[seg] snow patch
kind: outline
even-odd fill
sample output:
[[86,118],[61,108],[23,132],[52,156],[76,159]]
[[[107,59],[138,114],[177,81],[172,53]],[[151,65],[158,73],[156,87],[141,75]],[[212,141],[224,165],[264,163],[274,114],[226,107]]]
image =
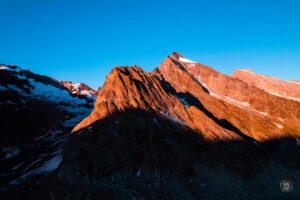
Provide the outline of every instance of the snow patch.
[[96,98],[92,92],[88,90],[82,90],[80,89],[81,83],[64,83],[66,84],[73,87],[72,90],[75,90],[70,93],[75,94],[78,92],[80,93],[78,94],[84,95],[90,98],[95,100]]
[[88,96],[90,98],[96,99],[96,98],[91,91],[83,90],[81,90],[80,93],[81,94]]
[[217,99],[225,101],[231,104],[246,110],[255,112],[265,116],[268,114],[264,112],[261,112],[250,107],[249,103],[247,102],[242,102],[232,99],[229,97],[224,96],[216,94],[217,93],[210,92],[210,95],[216,97]]
[[17,91],[19,93],[25,94],[24,90],[21,89],[16,86],[17,85],[11,84],[7,84],[8,89]]
[[187,63],[197,63],[195,62],[190,60],[182,57],[179,57],[179,61]]
[[244,107],[249,106],[249,102],[243,102],[232,99],[230,97],[226,96],[225,97],[225,98],[239,105],[244,106]]
[[12,168],[12,170],[16,170],[24,163],[19,163],[19,164]]
[[13,66],[16,68],[14,69],[11,67],[3,65],[1,65],[0,68],[0,70],[14,71],[18,72],[22,71],[21,68],[20,68],[16,66]]
[[76,83],[72,86],[77,90],[78,90],[80,86],[80,83]]
[[278,124],[274,122],[272,123],[275,124],[277,127],[278,128],[282,129],[284,127],[280,124]]
[[156,118],[153,118],[154,123],[160,127],[160,125],[157,120]]
[[62,155],[58,155],[48,161],[46,162],[45,163],[41,168],[38,169],[41,169],[37,172],[50,172],[54,170],[59,166],[62,161]]
[[0,86],[0,90],[9,90],[7,88],[1,85]]
[[[26,76],[17,74],[16,77],[17,75],[18,79],[27,79]],[[24,86],[25,88],[25,85]]]
[[299,85],[300,85],[300,82],[294,81],[286,81],[292,83]]
[[[71,95],[68,90],[61,89],[56,87],[39,82],[36,81],[32,79],[27,79],[32,87],[30,87],[31,93],[29,94],[27,93],[23,90],[17,87],[13,84],[7,84],[7,87],[9,90],[13,90],[17,92],[22,96],[52,103],[58,104],[57,107],[58,108],[67,112],[76,114],[76,118],[72,118],[67,120],[66,124],[68,125],[66,126],[73,126],[75,125],[87,116],[89,115],[92,110],[92,108],[88,108],[83,106],[88,104],[86,100],[71,96]],[[3,87],[0,87],[0,91],[2,89],[7,89]],[[66,105],[61,105],[61,103],[63,103]]]
[[35,138],[33,139],[36,140],[34,141],[45,140],[53,141],[53,140],[56,136],[58,134],[64,132],[61,130],[52,130],[52,129],[46,132],[46,134]]
[[296,101],[300,102],[300,99],[298,98],[288,96],[284,96],[277,93],[271,92],[272,91],[264,90],[270,94],[274,95],[275,96],[281,97],[287,99]]
[[187,67],[187,68],[191,69],[189,68],[195,67],[195,63],[190,63],[192,64],[188,64]]
[[262,112],[252,109],[252,110],[256,111],[256,112],[266,116],[268,114],[266,112]]
[[[87,109],[87,107],[85,111],[82,110],[82,112],[77,112],[76,117],[72,117],[66,120],[63,124],[65,127],[72,127],[76,125],[85,118],[89,115],[92,110],[93,109]],[[79,107],[78,109],[80,110]]]
[[139,168],[137,173],[136,174],[136,175],[138,178],[141,174],[141,168]]
[[10,158],[14,157],[20,153],[20,149],[16,147],[10,146],[6,147],[3,147],[3,150],[2,150],[5,154],[6,152],[6,157],[7,159]]
[[10,69],[8,67],[4,66],[0,66],[0,70],[5,70]]
[[28,172],[19,178],[22,180],[24,180],[27,176],[36,175],[34,174],[48,173],[54,170],[59,166],[62,161],[62,155],[58,155],[45,162],[42,166],[38,168]]
[[278,119],[281,121],[285,121],[285,120],[279,117]]
[[25,172],[37,163],[43,159],[41,158],[39,158],[33,162],[24,169],[23,172]]
[[[21,180],[27,179],[26,178],[26,177],[39,174],[46,173],[46,174],[58,168],[58,167],[62,161],[62,159],[61,150],[59,150],[57,155],[54,156],[54,157],[47,161],[40,167],[30,171],[24,174],[19,178],[10,182],[10,184],[16,184]],[[39,159],[35,161],[24,170],[24,172],[26,171],[32,166],[41,160],[41,158],[39,158]],[[56,153],[58,152],[53,152]]]
[[160,112],[162,115],[169,119],[173,122],[183,125],[183,126],[187,126],[185,123],[173,117],[166,114],[167,113]]
[[34,86],[34,87],[31,92],[31,95],[35,96],[38,99],[44,100],[52,102],[58,103],[62,101],[69,103],[73,105],[84,104],[86,103],[86,101],[78,98],[79,97],[72,97],[69,92],[68,90],[65,90],[57,88],[51,85],[46,85],[42,83],[36,81],[32,79],[28,79],[30,85]]

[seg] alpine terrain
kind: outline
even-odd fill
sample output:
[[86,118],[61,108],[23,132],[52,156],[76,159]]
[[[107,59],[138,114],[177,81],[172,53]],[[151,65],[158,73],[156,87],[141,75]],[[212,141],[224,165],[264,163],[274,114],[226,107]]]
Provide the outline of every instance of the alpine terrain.
[[[249,69],[245,70],[238,69],[230,76],[221,73],[208,66],[189,60],[178,53],[174,52],[166,57],[158,67],[151,72],[146,72],[138,66],[114,67],[106,77],[104,84],[100,87],[93,89],[83,83],[73,83],[69,81],[60,81],[25,70],[13,65],[0,65],[0,123],[1,127],[0,142],[0,199],[181,199],[300,199],[300,80],[283,81],[277,78],[256,74]],[[284,180],[290,180],[293,184],[293,191],[288,193],[280,191],[280,183]]]

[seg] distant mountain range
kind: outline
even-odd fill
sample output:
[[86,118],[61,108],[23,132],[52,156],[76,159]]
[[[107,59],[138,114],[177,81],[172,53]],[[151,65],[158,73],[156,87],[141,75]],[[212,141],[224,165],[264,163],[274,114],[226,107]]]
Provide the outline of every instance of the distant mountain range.
[[[19,199],[26,196],[30,199],[296,199],[300,197],[298,186],[300,179],[300,80],[285,81],[275,78],[256,74],[250,70],[237,70],[230,76],[222,74],[212,68],[185,58],[176,51],[162,61],[159,67],[148,73],[137,66],[129,67],[116,67],[108,74],[102,87],[93,89],[82,83],[77,84],[67,81],[58,81],[50,77],[39,75],[12,65],[0,65],[0,74],[1,147],[0,162],[0,199]],[[280,182],[286,178],[294,183],[294,191],[286,193],[280,191]]]

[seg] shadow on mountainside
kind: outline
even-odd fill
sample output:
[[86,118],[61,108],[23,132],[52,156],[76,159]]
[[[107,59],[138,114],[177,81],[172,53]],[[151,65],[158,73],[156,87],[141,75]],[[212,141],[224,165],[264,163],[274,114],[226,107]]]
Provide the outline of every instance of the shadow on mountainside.
[[181,124],[173,121],[157,112],[134,109],[128,109],[123,111],[117,112],[95,122],[88,127],[77,131],[70,135],[64,147],[63,154],[63,160],[59,168],[49,176],[43,175],[28,177],[26,181],[16,186],[12,186],[10,190],[0,192],[0,197],[4,199],[11,199],[25,197],[32,199],[50,199],[54,197],[58,199],[134,199],[190,199],[275,199],[294,198],[299,197],[299,191],[295,191],[288,194],[280,191],[279,183],[284,179],[292,180],[295,185],[299,183],[300,175],[299,171],[300,165],[300,150],[293,138],[282,138],[255,145],[247,140],[208,142],[204,140],[200,134]]
[[[158,113],[142,110],[130,109],[121,112],[117,112],[105,118],[95,122],[87,128],[78,131],[71,135],[65,147],[64,152],[63,162],[57,172],[60,179],[69,184],[76,186],[109,188],[112,196],[118,199],[125,196],[129,198],[131,194],[139,198],[145,197],[150,198],[151,194],[155,195],[154,199],[187,199],[187,193],[197,199],[210,196],[214,199],[224,198],[233,199],[241,199],[246,194],[250,196],[260,195],[271,198],[281,194],[273,191],[279,189],[279,182],[286,177],[291,179],[295,182],[299,182],[300,152],[293,138],[281,138],[256,145],[246,140],[234,141],[206,142],[200,134],[195,132],[189,128],[173,122]],[[260,186],[265,190],[251,195],[251,191],[259,190]],[[205,187],[201,188],[201,182],[205,182]],[[263,192],[271,191],[268,195]],[[237,193],[231,196],[233,192]]]
[[254,139],[248,136],[241,131],[226,119],[219,119],[213,115],[210,111],[206,109],[200,101],[190,93],[188,92],[182,93],[184,92],[176,92],[176,91],[170,84],[163,80],[161,81],[162,85],[166,91],[172,94],[184,99],[190,106],[194,106],[198,108],[200,110],[208,117],[211,119],[220,126],[223,127],[223,128],[234,132],[244,139],[250,141],[255,141]]
[[236,133],[244,139],[250,141],[255,141],[254,139],[246,135],[242,132],[236,127],[227,120],[225,119],[219,119],[213,115],[210,111],[206,109],[203,105],[198,99],[188,92],[182,93],[182,92],[175,94],[178,95],[180,97],[185,99],[185,102],[186,100],[188,104],[196,107],[200,110],[208,117],[218,124],[220,126],[224,128],[225,129],[232,131]]

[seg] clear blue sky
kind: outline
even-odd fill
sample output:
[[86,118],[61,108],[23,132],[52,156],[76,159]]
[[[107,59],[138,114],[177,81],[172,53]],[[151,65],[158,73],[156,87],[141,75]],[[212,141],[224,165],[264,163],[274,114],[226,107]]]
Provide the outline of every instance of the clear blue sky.
[[76,82],[84,82],[93,87],[103,84],[105,77],[114,66],[123,65],[138,65],[146,71],[150,71],[159,65],[165,57],[175,51],[180,53],[187,58],[210,66],[223,73],[230,74],[237,68],[250,68],[257,73],[278,77],[285,80],[300,79],[300,0],[268,0],[230,1],[200,0],[190,1],[186,0],[158,1],[151,0],[123,1],[107,0],[101,1],[26,0],[0,0],[0,28],[0,63],[15,64],[39,74],[47,75],[60,80],[70,80]]

